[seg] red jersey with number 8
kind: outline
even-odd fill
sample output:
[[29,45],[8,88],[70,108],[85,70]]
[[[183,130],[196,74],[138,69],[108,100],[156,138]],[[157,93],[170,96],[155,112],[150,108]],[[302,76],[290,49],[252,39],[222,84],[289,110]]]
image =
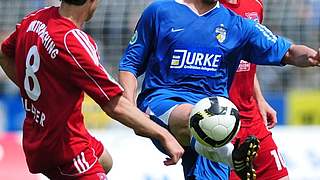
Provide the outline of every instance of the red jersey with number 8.
[[30,171],[35,173],[69,162],[78,154],[90,146],[93,137],[89,134],[84,125],[81,109],[84,93],[85,92],[101,106],[105,105],[112,97],[122,93],[123,89],[111,78],[99,62],[99,57],[96,45],[92,38],[82,31],[70,20],[60,16],[57,7],[49,7],[37,11],[27,16],[16,26],[16,30],[4,41],[1,47],[3,53],[7,56],[15,59],[16,69],[16,78],[21,94],[26,115],[23,127],[23,146],[26,156],[28,166]]

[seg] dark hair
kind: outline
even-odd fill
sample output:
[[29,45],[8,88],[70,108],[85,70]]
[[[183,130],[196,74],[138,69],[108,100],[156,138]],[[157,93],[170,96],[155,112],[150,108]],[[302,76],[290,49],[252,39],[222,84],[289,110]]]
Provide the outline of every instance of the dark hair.
[[77,5],[81,5],[86,4],[84,3],[88,0],[62,0],[60,1],[65,2],[69,4]]

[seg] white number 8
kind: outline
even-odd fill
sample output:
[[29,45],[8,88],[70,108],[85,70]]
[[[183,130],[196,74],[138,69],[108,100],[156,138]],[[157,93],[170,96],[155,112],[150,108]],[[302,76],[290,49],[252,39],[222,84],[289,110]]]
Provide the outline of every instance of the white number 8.
[[[40,85],[38,80],[35,74],[39,69],[40,65],[40,57],[38,51],[37,46],[33,45],[29,50],[26,60],[26,67],[24,83],[24,87],[29,98],[34,101],[37,101],[41,93]],[[33,88],[31,88],[30,81],[31,79],[33,83]],[[33,58],[33,64],[29,64],[31,63],[32,56]]]

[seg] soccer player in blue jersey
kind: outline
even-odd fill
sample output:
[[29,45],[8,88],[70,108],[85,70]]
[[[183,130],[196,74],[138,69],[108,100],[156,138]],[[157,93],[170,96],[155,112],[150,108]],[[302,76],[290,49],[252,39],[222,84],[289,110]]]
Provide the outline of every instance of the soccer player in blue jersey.
[[[228,92],[234,75],[241,59],[245,59],[253,63],[263,65],[275,65],[279,66],[289,64],[301,67],[319,66],[320,60],[319,52],[305,46],[293,44],[286,39],[275,35],[264,26],[254,21],[244,19],[224,7],[216,0],[162,0],[153,3],[145,9],[136,27],[135,32],[120,63],[120,72],[119,79],[125,90],[125,95],[135,104],[137,85],[137,79],[140,75],[145,74],[141,92],[137,99],[137,106],[143,111],[150,115],[151,119],[170,130],[181,144],[187,147],[182,162],[186,179],[215,179],[229,179],[229,167],[233,168],[242,179],[254,179],[255,173],[251,163],[257,149],[257,142],[255,138],[249,138],[239,146],[234,146],[230,143],[220,148],[214,148],[203,146],[192,138],[188,127],[189,115],[194,104],[203,98],[211,96],[221,96],[228,97]],[[164,153],[163,149],[154,141],[155,145]],[[198,156],[196,152],[203,156]]]

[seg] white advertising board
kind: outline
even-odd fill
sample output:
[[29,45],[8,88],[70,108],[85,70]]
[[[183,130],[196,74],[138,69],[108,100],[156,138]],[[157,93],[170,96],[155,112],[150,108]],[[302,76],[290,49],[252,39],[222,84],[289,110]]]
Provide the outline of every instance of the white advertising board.
[[[155,148],[149,139],[136,136],[129,128],[120,127],[110,128],[105,130],[91,131],[99,140],[101,140],[113,157],[114,164],[112,169],[108,176],[108,180],[184,180],[181,164],[167,167],[163,165],[163,161],[166,157]],[[314,127],[293,127],[284,126],[273,129],[273,135],[286,162],[289,172],[290,180],[320,180],[320,126]],[[36,179],[47,180],[44,176],[31,176],[27,169],[22,150],[20,133],[15,134],[1,134],[0,149],[0,165],[3,171],[0,171],[0,179],[21,179],[21,175],[25,179],[32,180]]]
[[[105,144],[105,146],[113,156],[114,164],[113,168],[107,177],[112,180],[183,180],[182,168],[180,164],[178,165],[168,167],[164,166],[162,162],[166,157],[155,148],[149,139],[136,136],[132,131],[122,128],[116,128],[103,131],[96,131],[92,132]],[[297,127],[279,126],[272,130],[276,142],[289,170],[289,175],[291,180],[320,180],[320,126],[312,127]]]

